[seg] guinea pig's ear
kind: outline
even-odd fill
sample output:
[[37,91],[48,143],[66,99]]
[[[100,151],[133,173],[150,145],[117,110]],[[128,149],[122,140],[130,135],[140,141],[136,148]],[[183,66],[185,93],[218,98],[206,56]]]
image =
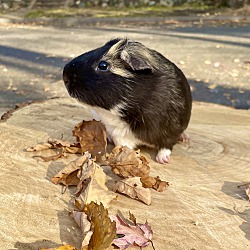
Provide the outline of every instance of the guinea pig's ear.
[[121,52],[120,56],[122,60],[126,62],[132,69],[132,70],[137,71],[143,71],[145,70],[152,71],[152,68],[148,62],[147,64],[147,59],[140,54],[134,53],[134,51],[124,48]]

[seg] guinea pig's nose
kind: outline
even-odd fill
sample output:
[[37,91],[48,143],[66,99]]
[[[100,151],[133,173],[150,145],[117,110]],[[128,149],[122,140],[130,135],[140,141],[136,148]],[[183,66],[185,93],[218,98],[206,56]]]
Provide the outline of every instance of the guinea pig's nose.
[[67,73],[63,72],[63,80],[65,84],[65,85],[69,85],[70,84],[70,80],[66,74]]
[[63,70],[63,80],[66,86],[67,86],[71,83],[72,79],[72,70],[69,64],[65,65],[65,66]]

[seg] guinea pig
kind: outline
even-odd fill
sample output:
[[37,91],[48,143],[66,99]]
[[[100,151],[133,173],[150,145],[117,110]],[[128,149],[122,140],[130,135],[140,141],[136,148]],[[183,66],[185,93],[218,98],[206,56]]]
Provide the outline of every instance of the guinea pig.
[[108,134],[111,138],[116,146],[121,145],[127,146],[132,149],[136,148],[141,145],[157,148],[158,152],[156,157],[156,161],[163,164],[169,162],[173,147],[179,139],[185,139],[184,131],[187,127],[190,119],[192,104],[192,99],[189,85],[182,71],[173,63],[156,51],[148,48],[142,44],[128,39],[115,39],[108,42],[103,46],[83,54],[70,61],[64,68],[63,73],[63,79],[66,87],[70,95],[86,105],[91,110],[96,120],[100,120],[104,123]]

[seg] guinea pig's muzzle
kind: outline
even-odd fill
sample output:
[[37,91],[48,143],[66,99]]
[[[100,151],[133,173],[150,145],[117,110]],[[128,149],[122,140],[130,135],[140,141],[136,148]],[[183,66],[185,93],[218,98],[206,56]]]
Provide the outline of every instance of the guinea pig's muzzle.
[[63,79],[65,86],[67,89],[69,93],[72,97],[74,97],[73,94],[76,83],[76,74],[74,73],[74,69],[71,68],[73,67],[69,64],[68,64],[66,65],[65,66],[63,72]]
[[79,73],[79,67],[82,65],[74,60],[65,65],[65,66],[63,70],[63,80],[70,96],[74,98],[78,98],[79,94],[79,88],[80,84],[79,84],[82,80],[82,76],[80,71]]
[[69,72],[68,66],[67,64],[64,68],[63,73],[63,80],[65,84],[65,85],[68,89],[68,85],[69,86],[71,82],[70,77],[71,79]]

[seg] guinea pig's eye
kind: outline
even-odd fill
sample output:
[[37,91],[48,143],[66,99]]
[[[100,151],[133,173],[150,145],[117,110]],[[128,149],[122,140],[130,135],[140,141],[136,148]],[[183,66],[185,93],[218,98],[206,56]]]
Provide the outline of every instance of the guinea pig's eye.
[[98,65],[98,70],[105,71],[107,71],[109,68],[109,64],[105,61],[101,61]]

